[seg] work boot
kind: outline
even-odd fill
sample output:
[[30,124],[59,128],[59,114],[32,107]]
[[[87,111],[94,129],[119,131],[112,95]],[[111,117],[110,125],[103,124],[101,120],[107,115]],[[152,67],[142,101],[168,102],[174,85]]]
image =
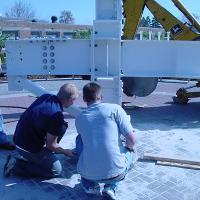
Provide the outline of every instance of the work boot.
[[115,190],[113,188],[107,187],[103,189],[102,193],[104,200],[116,200],[117,198],[115,192]]
[[28,162],[24,157],[17,155],[19,156],[8,155],[6,159],[6,161],[4,165],[3,173],[4,177],[8,177],[12,175],[17,176],[24,177],[28,177],[30,176],[26,174],[26,170],[25,168],[28,163]]
[[12,155],[8,155],[6,159],[6,161],[4,165],[3,173],[4,177],[9,177],[11,174],[16,162],[16,160]]
[[89,187],[85,187],[82,183],[81,186],[83,190],[84,190],[86,194],[91,195],[100,195],[100,186],[98,184],[94,184],[96,185]]

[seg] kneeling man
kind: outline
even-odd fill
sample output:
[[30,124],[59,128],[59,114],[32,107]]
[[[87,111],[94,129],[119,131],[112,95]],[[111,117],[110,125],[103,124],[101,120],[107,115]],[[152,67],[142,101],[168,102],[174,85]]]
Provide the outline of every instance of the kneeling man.
[[16,148],[21,157],[20,159],[16,159],[15,158],[16,162],[11,162],[11,156],[8,157],[6,163],[4,167],[4,175],[7,176],[12,172],[14,174],[23,176],[38,177],[55,177],[61,174],[62,168],[61,164],[55,154],[63,154],[66,156],[73,157],[74,155],[71,150],[63,148],[58,144],[63,136],[68,126],[67,122],[64,122],[63,107],[68,107],[72,105],[74,100],[78,97],[78,89],[72,84],[64,84],[60,89],[57,95],[47,94],[40,96],[22,115],[16,127],[14,135],[14,141],[16,145]]

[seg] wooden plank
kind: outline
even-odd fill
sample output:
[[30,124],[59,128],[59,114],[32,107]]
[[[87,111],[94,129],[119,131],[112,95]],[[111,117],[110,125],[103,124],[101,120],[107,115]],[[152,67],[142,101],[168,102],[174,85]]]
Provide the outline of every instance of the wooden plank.
[[144,104],[137,104],[129,102],[122,102],[122,107],[126,109],[134,109],[143,108],[147,106]]
[[181,163],[167,162],[161,161],[157,161],[157,164],[160,165],[166,166],[179,167],[183,168],[192,169],[200,170],[200,166],[198,165],[185,164]]
[[163,156],[156,154],[152,154],[144,153],[143,158],[144,159],[149,160],[162,161],[178,163],[187,164],[196,165],[200,166],[200,161],[188,160],[173,158],[171,158]]

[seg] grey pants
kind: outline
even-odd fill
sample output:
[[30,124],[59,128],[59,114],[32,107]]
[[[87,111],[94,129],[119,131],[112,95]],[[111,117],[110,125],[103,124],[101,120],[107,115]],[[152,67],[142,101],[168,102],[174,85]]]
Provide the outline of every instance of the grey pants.
[[14,169],[14,174],[21,176],[30,177],[45,177],[49,178],[58,176],[60,175],[62,171],[62,167],[60,162],[54,153],[50,152],[48,149],[44,148],[39,152],[38,153],[34,153],[28,152],[19,148],[17,148],[18,153],[24,158],[24,160],[20,159],[17,159],[16,162]]
[[[16,163],[13,170],[14,174],[21,176],[30,177],[42,177],[49,178],[56,177],[60,175],[62,171],[62,167],[60,162],[54,153],[50,151],[44,147],[40,152],[36,153],[32,153],[17,147],[16,148],[18,152],[25,160],[19,159],[16,160]],[[68,124],[66,121],[63,125],[61,132],[58,137],[57,142],[59,143],[65,133],[67,128],[68,128]]]

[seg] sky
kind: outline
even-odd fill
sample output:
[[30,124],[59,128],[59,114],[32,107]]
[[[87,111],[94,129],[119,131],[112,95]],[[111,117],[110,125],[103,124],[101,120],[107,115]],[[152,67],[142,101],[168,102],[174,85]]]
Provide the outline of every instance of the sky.
[[[31,4],[32,8],[35,10],[36,16],[39,19],[46,20],[50,21],[50,19],[52,15],[59,16],[61,11],[64,10],[70,10],[72,13],[75,19],[75,23],[78,24],[92,24],[94,19],[95,19],[95,0],[22,0],[24,1]],[[198,0],[181,0],[181,1],[191,13],[196,13],[194,14],[200,15],[200,1]],[[158,4],[159,3],[167,9],[178,18],[182,18],[182,17],[181,13],[177,10],[171,1],[172,0],[157,0]],[[5,11],[13,6],[16,0],[0,0],[0,15],[4,15]],[[144,15],[150,15],[150,13],[146,10],[145,9]]]

